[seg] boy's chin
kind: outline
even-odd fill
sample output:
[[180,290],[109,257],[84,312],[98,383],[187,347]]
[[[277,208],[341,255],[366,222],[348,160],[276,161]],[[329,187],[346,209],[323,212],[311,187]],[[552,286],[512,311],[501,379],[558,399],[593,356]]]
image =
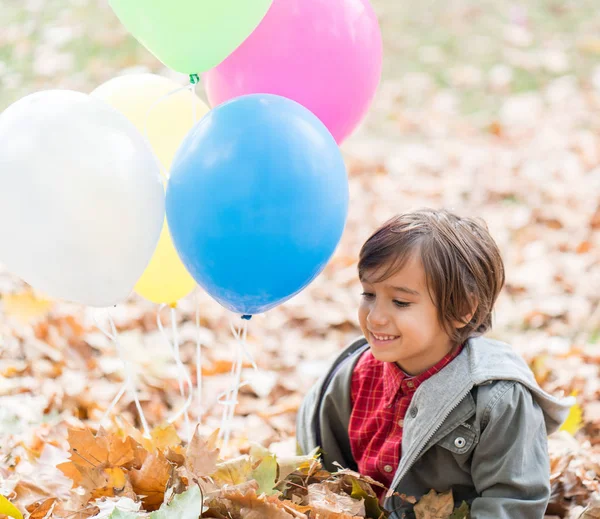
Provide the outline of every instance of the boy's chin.
[[390,362],[395,363],[399,361],[397,353],[392,352],[388,351],[387,352],[376,349],[377,348],[370,347],[370,351],[375,359],[381,362]]

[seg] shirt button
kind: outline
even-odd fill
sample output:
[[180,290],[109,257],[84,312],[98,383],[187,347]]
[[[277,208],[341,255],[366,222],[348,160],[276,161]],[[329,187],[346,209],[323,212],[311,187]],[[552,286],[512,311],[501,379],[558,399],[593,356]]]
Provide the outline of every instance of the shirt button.
[[398,420],[397,425],[401,428],[405,427],[404,426],[404,420],[400,419],[402,420]]
[[408,381],[407,384],[407,385],[409,388],[413,388],[414,387],[414,383],[412,381]]
[[393,468],[391,465],[386,465],[384,468],[385,472],[389,473],[392,472]]

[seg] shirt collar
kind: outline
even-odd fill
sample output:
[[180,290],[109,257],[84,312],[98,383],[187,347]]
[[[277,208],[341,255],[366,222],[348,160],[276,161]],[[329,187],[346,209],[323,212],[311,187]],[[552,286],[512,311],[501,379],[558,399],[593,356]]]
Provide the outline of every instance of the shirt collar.
[[414,376],[406,374],[396,363],[390,362],[385,362],[383,370],[384,380],[384,396],[385,400],[388,405],[393,404],[394,400],[399,392],[403,395],[412,395],[423,382],[440,371],[452,361],[462,350],[464,345],[454,349],[433,366],[421,374]]

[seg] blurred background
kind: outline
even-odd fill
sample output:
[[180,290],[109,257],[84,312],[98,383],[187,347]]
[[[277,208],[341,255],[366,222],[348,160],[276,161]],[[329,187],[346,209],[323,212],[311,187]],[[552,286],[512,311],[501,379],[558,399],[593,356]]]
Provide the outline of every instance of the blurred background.
[[[555,394],[577,394],[583,417],[566,440],[564,434],[550,441],[553,460],[553,515],[572,518],[597,490],[600,461],[600,150],[600,9],[596,0],[432,1],[373,0],[384,38],[384,68],[381,84],[366,121],[343,146],[351,181],[351,209],[343,240],[326,271],[299,296],[249,323],[249,344],[260,370],[244,369],[245,381],[234,423],[234,448],[242,448],[249,438],[283,451],[293,448],[294,416],[303,394],[327,366],[331,357],[359,332],[355,315],[361,289],[356,278],[356,257],[361,244],[377,226],[394,214],[420,207],[444,207],[460,214],[485,218],[504,255],[508,280],[497,306],[492,336],[510,342],[527,359],[541,384]],[[96,330],[89,310],[75,306],[34,300],[20,281],[0,270],[1,313],[0,318],[0,434],[10,439],[1,448],[9,458],[15,443],[39,430],[40,424],[58,435],[65,420],[95,424],[120,386],[123,370],[112,345]],[[28,93],[52,87],[86,91],[121,73],[151,71],[186,83],[188,79],[167,69],[128,34],[104,0],[3,0],[0,6],[0,110]],[[169,409],[180,406],[176,371],[155,323],[157,307],[134,296],[114,311],[125,347],[136,368],[144,408],[153,425],[164,419]],[[199,291],[202,343],[205,347],[203,421],[206,431],[219,425],[220,409],[215,396],[228,385],[233,352],[228,313]],[[195,297],[188,298],[178,308],[183,358],[194,375]],[[134,404],[124,396],[117,409],[135,423]]]

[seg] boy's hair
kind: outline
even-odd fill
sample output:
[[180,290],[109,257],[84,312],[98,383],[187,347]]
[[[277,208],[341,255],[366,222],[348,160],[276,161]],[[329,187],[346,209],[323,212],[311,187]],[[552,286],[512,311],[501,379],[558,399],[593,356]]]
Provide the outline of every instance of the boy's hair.
[[[438,318],[453,342],[459,344],[470,338],[484,333],[491,328],[493,306],[505,282],[504,266],[498,247],[488,231],[487,226],[483,220],[460,217],[445,210],[422,209],[417,211],[397,216],[389,220],[370,236],[361,249],[358,266],[360,280],[365,279],[367,274],[376,275],[377,279],[369,278],[371,282],[383,281],[400,270],[413,253],[419,254],[425,271],[429,293],[438,311]],[[452,324],[454,320],[466,325],[462,328],[455,328]],[[470,320],[464,318],[472,313]]]

